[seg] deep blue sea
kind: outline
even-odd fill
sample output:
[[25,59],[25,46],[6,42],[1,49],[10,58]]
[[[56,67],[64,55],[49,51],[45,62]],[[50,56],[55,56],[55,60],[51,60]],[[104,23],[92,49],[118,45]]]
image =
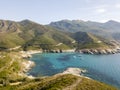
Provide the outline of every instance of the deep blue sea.
[[65,70],[70,67],[76,68],[82,68],[87,70],[87,71],[84,75],[99,81],[107,83],[120,88],[120,54],[106,55],[89,55],[77,53],[45,53],[41,54],[34,54],[32,58],[29,58],[36,63],[36,66],[31,69],[28,73],[31,75],[36,76],[50,76],[56,74]]

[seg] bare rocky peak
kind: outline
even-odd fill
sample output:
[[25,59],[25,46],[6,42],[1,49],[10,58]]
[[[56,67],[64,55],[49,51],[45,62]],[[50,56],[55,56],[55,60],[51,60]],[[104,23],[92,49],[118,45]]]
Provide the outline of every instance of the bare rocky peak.
[[19,27],[20,29],[20,25],[16,22],[7,20],[0,20],[0,32],[20,32]]

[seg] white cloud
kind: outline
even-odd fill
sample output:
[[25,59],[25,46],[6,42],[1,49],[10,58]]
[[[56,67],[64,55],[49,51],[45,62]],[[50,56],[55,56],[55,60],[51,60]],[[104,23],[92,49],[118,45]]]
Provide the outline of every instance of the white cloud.
[[99,22],[104,23],[108,21],[108,19],[102,19],[104,20],[100,20]]
[[107,10],[104,8],[100,8],[95,11],[98,13],[105,13]]
[[116,8],[120,8],[120,4],[116,4],[115,6]]

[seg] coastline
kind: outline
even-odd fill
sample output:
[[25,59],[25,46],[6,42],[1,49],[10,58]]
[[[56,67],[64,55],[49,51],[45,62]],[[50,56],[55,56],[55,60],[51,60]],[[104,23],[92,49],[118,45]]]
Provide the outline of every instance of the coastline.
[[57,73],[59,74],[63,74],[61,75],[67,74],[71,74],[76,76],[83,77],[88,79],[92,79],[89,77],[87,77],[82,74],[87,72],[87,70],[80,68],[76,68],[70,67],[68,68],[64,71],[61,73]]
[[117,48],[109,48],[105,49],[99,48],[93,49],[95,48],[88,49],[84,49],[76,50],[76,52],[86,54],[95,54],[100,55],[104,54],[102,55],[106,54],[104,55],[109,54],[113,54],[120,53],[120,47],[115,47]]
[[[41,50],[31,50],[27,51],[19,51],[19,52],[23,58],[31,58],[32,56],[32,54],[43,53],[43,51]],[[75,49],[70,49],[68,50],[62,50],[62,52],[57,52],[57,53],[67,53],[71,52],[75,52]],[[56,53],[55,51],[51,53]],[[54,51],[56,50],[52,50]],[[49,53],[49,52],[48,51],[48,53]]]
[[[73,49],[63,50],[61,50],[61,52],[58,50],[53,50],[50,52],[45,52],[47,53],[71,53],[75,52],[85,54],[91,54],[100,55],[104,55],[105,53],[105,55],[109,54],[113,54],[120,53],[120,47],[117,47],[113,48],[109,48],[105,49],[99,48],[94,49],[96,48],[86,49],[81,49],[77,50]],[[32,56],[32,54],[43,53],[44,53],[44,51],[40,50],[30,50],[28,51],[19,51],[19,52],[23,58],[31,58]]]
[[[77,76],[88,78],[90,77],[83,76],[82,73],[85,73],[87,71],[80,68],[75,68],[69,67],[71,68],[68,68],[64,71],[61,73],[54,74],[57,75],[70,74]],[[35,78],[35,77],[31,75],[27,75],[26,73],[33,67],[35,66],[35,62],[31,61],[28,59],[28,61],[27,62],[23,62],[24,67],[23,71],[24,75],[28,77],[29,78]],[[20,53],[21,57],[27,59],[25,58],[31,58],[32,56],[32,54],[40,53],[44,53],[40,50],[32,50],[28,51],[20,51]],[[63,53],[71,52],[75,52],[75,50],[73,49],[69,50],[64,50]],[[43,77],[44,77],[44,76],[43,75]]]
[[[76,51],[74,50],[76,49],[62,50],[62,53],[76,52],[86,54],[98,54],[96,55],[107,54],[105,55],[110,54],[120,53],[120,48],[117,48],[113,49],[84,49]],[[32,54],[40,53],[44,53],[40,50],[30,50],[28,51],[21,51],[19,52],[22,58],[27,59],[31,58],[32,56]],[[77,76],[81,76],[81,73],[86,71],[83,70],[78,68],[69,68],[62,73],[63,74],[72,74]],[[28,72],[31,68],[35,66],[35,62],[28,60],[27,62],[23,63],[24,68],[23,71],[24,74]],[[31,78],[35,76],[30,75]],[[26,76],[30,77],[29,76],[29,75],[26,74]]]
[[[72,49],[66,50],[62,50],[62,53],[76,52],[86,54],[91,54],[102,55],[106,54],[104,55],[111,54],[120,53],[120,48],[118,47],[119,48],[111,49],[99,49],[101,48],[95,49],[84,49],[78,50]],[[24,70],[22,70],[26,73],[33,67],[35,66],[35,62],[29,60],[30,57],[31,59],[32,55],[32,54],[43,53],[43,51],[41,50],[31,50],[27,51],[19,51],[20,54],[22,58],[27,59],[28,59],[28,62],[24,63]],[[64,73],[68,74],[72,74],[77,76],[81,76],[81,72],[85,72],[81,69],[77,68],[69,68],[62,73],[62,74],[66,74]],[[33,77],[31,74],[30,77]],[[27,74],[26,76],[28,76]]]
[[[82,75],[82,73],[88,72],[87,71],[79,68],[72,68],[72,67],[68,68],[64,71],[62,73],[58,73],[52,76],[57,76],[57,75],[71,74],[76,76],[79,76],[79,77],[84,77],[84,78],[91,79],[92,78],[86,77],[86,76]],[[30,76],[26,74],[26,77],[31,78],[31,79],[35,79],[36,77],[35,77],[31,75]],[[38,51],[30,51],[31,53],[28,54],[35,54],[35,53],[39,53],[40,51],[38,52]],[[43,76],[44,78],[45,76]],[[32,67],[29,67],[32,68]],[[42,52],[41,52],[42,53]],[[49,77],[49,76],[48,76]],[[41,78],[42,78],[42,77]]]
[[33,69],[31,68],[35,66],[35,63],[32,61],[25,61],[27,62],[22,62],[22,68],[23,68],[18,74],[19,76],[26,77],[30,79],[34,79],[35,77],[31,75],[27,75],[27,72],[31,69]]
[[30,50],[28,51],[21,51],[19,52],[23,59],[24,58],[28,58],[32,57],[32,54],[41,53],[43,52],[40,50]]
[[67,68],[64,72],[63,70],[62,74],[71,74],[77,76],[82,76],[82,73],[88,72],[87,71],[80,68],[75,68],[69,67],[71,68]]

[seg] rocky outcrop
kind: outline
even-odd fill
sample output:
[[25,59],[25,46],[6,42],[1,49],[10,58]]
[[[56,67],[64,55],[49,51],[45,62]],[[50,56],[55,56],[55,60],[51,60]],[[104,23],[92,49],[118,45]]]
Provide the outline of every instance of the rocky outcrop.
[[23,62],[22,65],[24,68],[23,67],[23,72],[25,72],[25,73],[30,70],[34,65],[35,67],[35,63],[32,61],[26,61],[28,62]]
[[120,48],[117,48],[113,49],[86,49],[76,50],[76,52],[87,54],[111,54],[120,53]]
[[84,73],[88,71],[78,68],[67,68],[67,70],[66,70],[61,74],[71,74],[77,76],[81,76],[83,72]]
[[32,54],[41,53],[43,52],[40,50],[31,50],[29,51],[20,51],[21,56],[24,58],[31,58],[32,56]]
[[20,33],[21,31],[20,30],[20,26],[17,22],[6,20],[0,20],[0,32],[15,32]]
[[45,50],[42,52],[47,53],[64,53],[71,52],[75,52],[75,49],[71,49],[65,50],[60,49],[56,50]]

